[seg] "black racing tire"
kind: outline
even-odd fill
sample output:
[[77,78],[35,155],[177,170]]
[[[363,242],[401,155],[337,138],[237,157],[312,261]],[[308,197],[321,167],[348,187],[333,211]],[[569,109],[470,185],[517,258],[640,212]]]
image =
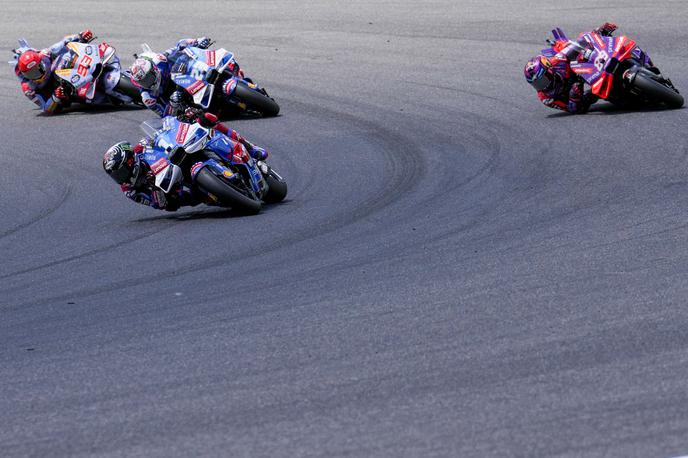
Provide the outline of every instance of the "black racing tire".
[[272,173],[268,173],[265,177],[265,179],[268,185],[268,190],[263,199],[264,202],[269,204],[278,203],[282,201],[286,197],[287,193],[287,182]]
[[129,74],[125,72],[121,72],[119,81],[115,89],[119,92],[128,96],[137,104],[143,104],[140,92],[138,88],[132,83],[131,78]]
[[644,72],[639,72],[633,80],[633,85],[645,98],[664,104],[670,108],[681,108],[684,104],[684,97],[674,89],[663,84],[650,76],[643,73]]
[[245,215],[254,215],[260,212],[262,205],[260,201],[252,199],[238,191],[229,184],[210,171],[207,167],[203,167],[198,173],[196,177],[196,184],[205,191],[213,196],[221,206],[228,207],[240,214]]
[[246,105],[247,110],[254,111],[259,113],[266,117],[273,117],[279,115],[280,107],[273,99],[266,95],[250,88],[243,81],[238,81],[233,94],[233,97]]

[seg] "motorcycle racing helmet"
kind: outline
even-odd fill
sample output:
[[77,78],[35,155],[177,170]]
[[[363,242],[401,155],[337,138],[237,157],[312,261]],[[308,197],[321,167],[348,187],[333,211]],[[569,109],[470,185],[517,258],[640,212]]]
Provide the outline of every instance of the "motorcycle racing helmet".
[[108,175],[119,184],[128,184],[135,185],[141,170],[141,161],[134,152],[132,145],[128,142],[121,142],[114,145],[107,150],[103,157],[103,168]]
[[543,91],[551,88],[552,84],[555,80],[555,77],[551,62],[544,55],[539,55],[529,60],[524,67],[524,75],[528,83],[532,85],[537,91]]
[[18,60],[17,68],[23,77],[33,81],[39,81],[45,77],[47,73],[45,63],[43,62],[43,58],[40,53],[33,50],[29,50],[22,53]]
[[139,58],[135,60],[130,69],[132,76],[132,81],[135,85],[148,91],[154,92],[157,91],[161,83],[161,72],[151,60],[146,58]]

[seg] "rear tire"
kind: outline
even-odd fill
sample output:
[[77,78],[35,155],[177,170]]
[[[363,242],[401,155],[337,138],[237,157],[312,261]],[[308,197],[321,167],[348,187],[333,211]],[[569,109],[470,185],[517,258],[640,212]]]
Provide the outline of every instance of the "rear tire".
[[254,200],[243,194],[237,190],[207,169],[207,167],[203,167],[198,173],[196,177],[196,184],[205,191],[215,197],[221,206],[229,207],[238,213],[245,215],[256,215],[261,209],[262,205],[260,201]]
[[280,179],[274,176],[271,172],[270,174],[265,175],[265,179],[268,185],[268,190],[263,199],[264,202],[269,204],[278,203],[282,201],[286,197],[287,193],[287,185],[286,181]]
[[238,81],[234,91],[233,96],[246,105],[247,110],[254,111],[259,113],[266,117],[271,117],[279,115],[280,108],[278,104],[270,97],[250,88],[242,81]]
[[119,92],[130,97],[136,104],[143,105],[140,92],[136,86],[132,83],[130,75],[124,72],[121,72],[119,81],[115,89],[115,90]]
[[633,86],[639,90],[642,95],[652,101],[655,101],[664,104],[670,108],[681,108],[684,104],[684,98],[675,90],[665,85],[640,71],[635,77],[633,81]]

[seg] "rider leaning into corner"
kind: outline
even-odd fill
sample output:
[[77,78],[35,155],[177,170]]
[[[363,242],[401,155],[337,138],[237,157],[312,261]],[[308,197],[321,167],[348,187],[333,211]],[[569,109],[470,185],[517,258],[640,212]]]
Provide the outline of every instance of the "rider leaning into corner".
[[[108,149],[103,158],[103,167],[106,173],[119,184],[123,193],[130,199],[137,203],[157,209],[169,211],[175,211],[184,206],[195,206],[201,203],[211,205],[215,203],[205,195],[184,186],[179,186],[167,194],[155,186],[155,176],[150,167],[142,158],[148,143],[148,139],[143,139],[137,144],[133,146],[128,142],[120,142]],[[213,128],[227,136],[234,142],[238,142],[245,146],[252,157],[257,160],[267,160],[268,154],[266,150],[251,143],[227,126],[218,122],[218,118],[213,114],[205,113],[195,108],[188,108],[185,113],[179,116],[180,120],[186,122],[197,122],[207,128]]]
[[[585,90],[584,81],[571,70],[570,63],[575,60],[584,61],[590,56],[592,45],[584,38],[585,34],[581,34],[576,42],[572,41],[557,43],[555,49],[559,52],[553,57],[539,55],[529,60],[525,66],[524,73],[527,82],[532,85],[543,104],[549,107],[575,114],[585,113],[599,98],[590,92]],[[592,32],[605,36],[611,36],[617,28],[616,24],[607,22]],[[644,55],[645,63],[649,68],[653,66],[648,56]]]
[[[70,64],[70,51],[66,44],[71,42],[88,43],[92,41],[94,36],[91,30],[87,29],[78,34],[67,36],[62,40],[40,51],[33,49],[24,50],[18,58],[15,68],[15,72],[20,82],[23,93],[46,114],[54,114],[69,104],[69,93],[53,76],[54,72]],[[114,91],[120,72],[120,60],[115,55],[104,69],[102,74],[103,86],[105,93],[126,102],[131,100],[124,99],[123,96]],[[98,103],[104,101],[99,98],[94,101]]]
[[74,42],[87,43],[93,39],[93,33],[88,29],[76,35],[67,36],[62,40],[40,51],[33,49],[25,50],[19,57],[15,68],[15,72],[20,82],[23,93],[46,114],[53,114],[67,101],[68,96],[63,87],[57,85],[55,80],[51,77],[54,71],[60,69],[61,59],[68,52],[67,43]]
[[[158,54],[152,59],[145,57],[138,57],[131,67],[132,81],[141,91],[142,100],[147,107],[155,112],[161,117],[174,114],[179,110],[184,111],[183,103],[186,98],[184,91],[177,87],[175,83],[171,81],[170,74],[175,61],[188,46],[206,49],[211,45],[211,39],[207,37],[201,37],[196,39],[184,39],[179,41],[176,46],[169,49],[162,54]],[[236,62],[232,62],[228,67],[229,71],[243,78],[243,73]],[[225,92],[229,89],[222,88]]]

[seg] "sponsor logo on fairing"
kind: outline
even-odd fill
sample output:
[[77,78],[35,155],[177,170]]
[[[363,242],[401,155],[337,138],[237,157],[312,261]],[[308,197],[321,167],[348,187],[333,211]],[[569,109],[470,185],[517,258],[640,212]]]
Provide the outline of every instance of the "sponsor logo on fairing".
[[578,74],[589,74],[593,72],[593,69],[589,67],[577,67],[573,70]]
[[188,132],[189,126],[189,125],[185,123],[181,123],[178,131],[176,136],[176,140],[178,144],[183,144],[186,138]]
[[216,60],[215,55],[215,51],[206,51],[206,55],[207,65],[211,67],[215,66],[215,62]]
[[187,88],[188,92],[193,95],[200,91],[204,86],[204,82],[199,80]]
[[192,178],[194,178],[198,172],[203,166],[203,163],[201,162],[197,162],[192,166],[190,170]]
[[166,158],[161,158],[151,165],[151,169],[156,175],[166,168],[168,166],[169,162]]
[[597,33],[592,33],[591,35],[594,40],[599,48],[604,49],[605,49],[605,43]]
[[228,95],[233,91],[237,83],[238,82],[234,79],[229,79],[223,86],[223,92]]
[[89,88],[91,85],[91,83],[81,87],[77,92],[78,96],[84,98],[86,98],[87,93]]

